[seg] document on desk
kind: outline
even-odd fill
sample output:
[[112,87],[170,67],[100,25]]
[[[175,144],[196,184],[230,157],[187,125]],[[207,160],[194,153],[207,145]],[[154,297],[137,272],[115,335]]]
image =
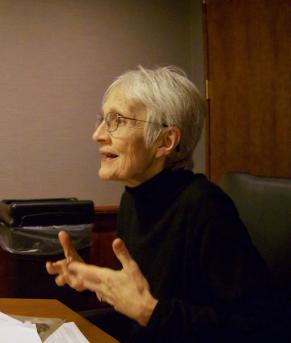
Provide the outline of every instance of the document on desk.
[[67,343],[76,343],[74,342],[83,343],[89,343],[89,342],[84,336],[78,328],[74,322],[67,322],[69,323],[65,323],[62,325],[47,338],[44,342],[45,343],[60,343],[58,342]]
[[20,320],[14,318],[1,312],[0,313],[0,332],[1,342],[10,343],[60,343],[58,342],[67,343],[89,343],[89,342],[73,322],[65,323],[58,327],[53,333],[49,335],[46,339],[42,340],[37,330],[37,325],[26,321],[24,323]]
[[8,343],[40,343],[42,342],[38,334],[35,324],[23,323],[5,314],[0,312],[0,333],[1,341]]

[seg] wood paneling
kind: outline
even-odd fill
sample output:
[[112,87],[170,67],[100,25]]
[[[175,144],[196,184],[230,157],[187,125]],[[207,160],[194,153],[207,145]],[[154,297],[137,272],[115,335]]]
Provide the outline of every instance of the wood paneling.
[[100,266],[111,267],[115,267],[116,261],[115,255],[112,250],[112,242],[116,236],[117,220],[118,206],[108,206],[102,207],[100,206],[95,208],[96,218],[95,227],[92,234],[92,246],[91,250],[90,263],[95,264]]
[[227,171],[244,171],[257,175],[291,177],[291,117],[290,113],[291,103],[290,91],[291,87],[291,78],[290,74],[291,66],[291,4],[289,0],[280,0],[276,1],[268,0],[208,0],[205,9],[206,20],[207,72],[210,85],[209,116],[208,124],[209,136],[209,164],[208,168],[211,179],[218,183],[222,174]]

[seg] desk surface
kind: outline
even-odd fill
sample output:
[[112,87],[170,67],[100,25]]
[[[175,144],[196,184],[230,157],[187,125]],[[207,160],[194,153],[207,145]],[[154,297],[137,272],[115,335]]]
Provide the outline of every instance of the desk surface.
[[24,299],[4,298],[0,298],[0,311],[7,314],[11,314],[27,316],[44,317],[56,317],[64,319],[68,322],[69,321],[73,321],[90,342],[91,343],[117,343],[118,341],[113,338],[97,327],[63,304],[57,300],[49,299]]

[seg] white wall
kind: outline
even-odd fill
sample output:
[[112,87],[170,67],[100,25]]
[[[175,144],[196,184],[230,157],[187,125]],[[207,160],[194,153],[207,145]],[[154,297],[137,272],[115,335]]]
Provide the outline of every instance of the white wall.
[[[193,55],[193,32],[199,33],[200,21],[196,21],[190,25],[193,14],[193,5],[201,1],[161,0],[157,1],[115,0],[24,0],[0,0],[0,149],[1,155],[0,178],[0,199],[10,198],[57,197],[76,196],[82,199],[93,199],[97,205],[118,204],[122,185],[115,183],[100,181],[97,176],[98,162],[97,148],[91,140],[96,114],[100,109],[100,103],[103,92],[117,75],[140,64],[150,67],[157,65],[175,64],[183,68],[189,75],[200,82],[203,68],[201,59],[196,65],[194,74],[191,59]],[[203,172],[203,147],[196,159],[196,163]]]

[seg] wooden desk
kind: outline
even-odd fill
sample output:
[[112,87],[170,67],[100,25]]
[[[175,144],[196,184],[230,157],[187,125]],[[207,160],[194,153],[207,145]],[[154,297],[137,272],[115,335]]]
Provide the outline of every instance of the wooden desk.
[[0,298],[0,311],[5,313],[9,315],[10,314],[29,316],[50,317],[56,317],[64,319],[68,322],[72,320],[91,343],[117,343],[118,341],[113,338],[97,327],[63,304],[57,300],[49,299],[27,299],[5,298]]

